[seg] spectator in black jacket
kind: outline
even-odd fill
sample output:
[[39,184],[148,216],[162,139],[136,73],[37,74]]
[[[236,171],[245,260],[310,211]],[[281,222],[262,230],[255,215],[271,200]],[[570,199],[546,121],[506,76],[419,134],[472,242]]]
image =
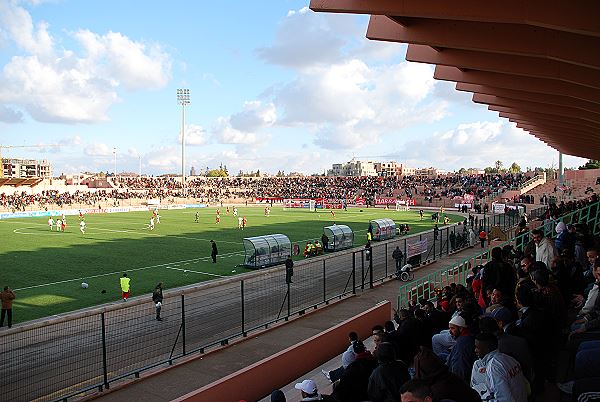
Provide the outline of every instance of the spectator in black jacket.
[[368,392],[368,387],[369,379],[373,371],[377,366],[377,361],[369,351],[367,351],[362,341],[359,340],[353,343],[353,350],[356,356],[355,360],[347,366],[339,381],[339,384],[335,388],[332,396],[342,402],[361,402],[369,399]]
[[403,362],[396,360],[394,347],[391,343],[383,342],[377,347],[376,356],[380,365],[374,369],[369,379],[368,388],[368,395],[371,401],[376,402],[394,402],[398,401],[400,395],[399,390],[402,385],[410,379],[407,367]]

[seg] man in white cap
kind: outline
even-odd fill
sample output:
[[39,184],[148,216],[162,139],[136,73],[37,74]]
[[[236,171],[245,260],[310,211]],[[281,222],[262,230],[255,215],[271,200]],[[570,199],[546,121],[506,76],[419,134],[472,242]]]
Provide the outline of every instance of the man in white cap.
[[314,380],[307,379],[295,384],[295,389],[301,390],[302,397],[301,401],[330,401],[329,396],[323,396],[318,393],[318,389]]
[[475,360],[474,347],[475,346],[474,337],[471,333],[465,320],[461,315],[456,315],[449,321],[449,332],[456,342],[448,356],[446,363],[449,369],[449,371],[457,375],[469,384],[473,364]]

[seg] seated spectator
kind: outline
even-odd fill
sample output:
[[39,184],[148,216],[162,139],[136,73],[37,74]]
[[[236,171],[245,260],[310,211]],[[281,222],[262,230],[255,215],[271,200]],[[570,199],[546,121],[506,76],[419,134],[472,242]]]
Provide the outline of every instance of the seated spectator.
[[421,350],[415,357],[413,365],[416,374],[414,378],[425,382],[431,389],[430,393],[434,400],[439,400],[445,398],[463,402],[479,402],[480,400],[476,392],[469,387],[467,383],[457,376],[449,371],[447,366],[430,350],[426,348],[421,348]]
[[465,320],[462,316],[459,315],[452,318],[449,323],[449,330],[451,335],[455,340],[456,342],[448,356],[446,363],[449,369],[449,371],[455,374],[465,381],[469,382],[473,363],[475,359],[474,348],[474,338],[469,329]]
[[401,398],[401,402],[432,402],[434,401],[431,389],[428,383],[424,381],[415,379],[411,380],[404,384],[400,390]]
[[277,389],[272,392],[270,398],[270,402],[286,402],[286,398],[284,393],[281,390]]
[[369,379],[368,388],[368,394],[371,401],[376,402],[390,402],[398,400],[400,387],[406,382],[410,380],[410,378],[407,367],[402,361],[396,360],[394,345],[385,341],[378,346],[376,354],[379,366],[374,369]]
[[300,390],[302,397],[301,401],[334,401],[331,397],[327,395],[323,395],[319,394],[317,386],[315,382],[311,379],[307,379],[295,384],[295,389]]
[[478,392],[482,400],[492,400],[500,402],[526,401],[528,394],[528,384],[523,374],[519,362],[510,356],[498,351],[498,342],[494,334],[482,333],[475,338],[475,353],[479,359],[473,364],[470,386]]
[[353,343],[353,350],[356,356],[355,360],[347,366],[339,381],[339,382],[332,395],[340,401],[349,402],[359,402],[368,400],[368,383],[372,372],[377,366],[377,362],[371,353],[367,351],[362,341],[359,340]]
[[337,381],[341,376],[348,365],[355,359],[355,355],[353,349],[353,343],[358,340],[358,335],[355,331],[351,331],[348,336],[350,344],[346,351],[342,355],[342,366],[330,371],[321,370],[325,377],[333,383]]
[[502,307],[489,314],[479,320],[480,333],[489,333],[495,335],[498,340],[498,350],[516,359],[521,365],[524,375],[530,383],[534,378],[533,367],[533,358],[526,340],[523,338],[505,333],[503,328],[509,325],[514,321],[511,312],[506,308]]

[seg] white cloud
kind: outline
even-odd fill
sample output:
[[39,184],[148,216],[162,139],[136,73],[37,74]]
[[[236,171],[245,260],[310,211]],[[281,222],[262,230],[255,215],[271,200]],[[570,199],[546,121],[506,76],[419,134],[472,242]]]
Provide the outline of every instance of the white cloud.
[[101,36],[84,29],[71,35],[83,49],[83,55],[77,55],[74,51],[56,47],[45,22],[39,22],[35,28],[29,12],[12,1],[0,2],[0,19],[5,33],[23,54],[13,56],[0,72],[0,105],[17,106],[26,111],[36,120],[45,122],[84,123],[104,121],[108,120],[108,108],[119,100],[117,91],[119,87],[132,90],[154,89],[164,87],[170,79],[171,60],[169,56],[159,46],[133,41],[120,33],[110,32]]
[[114,148],[110,147],[103,143],[98,143],[94,142],[94,143],[89,144],[84,147],[84,154],[90,156],[112,156],[113,154]]
[[263,105],[260,101],[250,101],[245,103],[242,111],[231,116],[230,121],[232,128],[245,132],[253,132],[262,128],[273,125],[277,119],[276,110],[273,103],[268,103]]
[[[524,169],[528,167],[547,167],[550,161],[557,159],[558,153],[531,135],[518,128],[513,124],[501,120],[493,122],[486,121],[461,124],[455,128],[418,141],[412,141],[404,144],[403,149],[399,154],[410,166],[427,166],[431,165],[451,170],[463,167],[482,167],[490,166],[495,160],[502,160],[506,166],[516,162]],[[585,160],[578,157],[580,161],[570,158],[569,162],[571,166]]]
[[214,139],[219,143],[228,144],[253,144],[257,142],[257,136],[253,133],[243,132],[232,127],[229,119],[222,117],[217,119],[212,130]]
[[160,172],[171,171],[177,171],[177,169],[181,167],[181,156],[178,151],[175,147],[163,147],[155,151],[152,151],[146,154],[144,158],[148,166],[156,168],[160,168]]
[[256,50],[257,56],[267,62],[273,64],[296,68],[302,68],[317,64],[325,64],[338,62],[342,57],[342,49],[346,42],[339,34],[331,29],[324,18],[315,18],[315,14],[303,8],[299,12],[290,11],[285,19],[278,29],[274,43],[268,47],[263,47]]
[[[198,125],[190,124],[192,125],[186,125],[186,129],[185,133],[186,137],[186,145],[197,146],[206,144],[207,142],[206,132],[204,128]],[[181,132],[179,132],[178,139],[178,143],[181,143]]]
[[82,144],[82,140],[80,136],[78,135],[73,135],[75,136],[66,137],[59,140],[58,143],[62,146],[70,147],[71,146],[77,146]]
[[0,105],[0,122],[9,123],[19,123],[23,122],[23,113],[8,106]]

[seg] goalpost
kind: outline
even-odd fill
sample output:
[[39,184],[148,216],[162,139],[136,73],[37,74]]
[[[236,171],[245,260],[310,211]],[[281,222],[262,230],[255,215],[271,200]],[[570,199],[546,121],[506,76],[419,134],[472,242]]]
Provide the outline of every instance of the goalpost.
[[398,200],[397,202],[396,200],[396,211],[409,211],[410,209],[408,202],[403,202]]

